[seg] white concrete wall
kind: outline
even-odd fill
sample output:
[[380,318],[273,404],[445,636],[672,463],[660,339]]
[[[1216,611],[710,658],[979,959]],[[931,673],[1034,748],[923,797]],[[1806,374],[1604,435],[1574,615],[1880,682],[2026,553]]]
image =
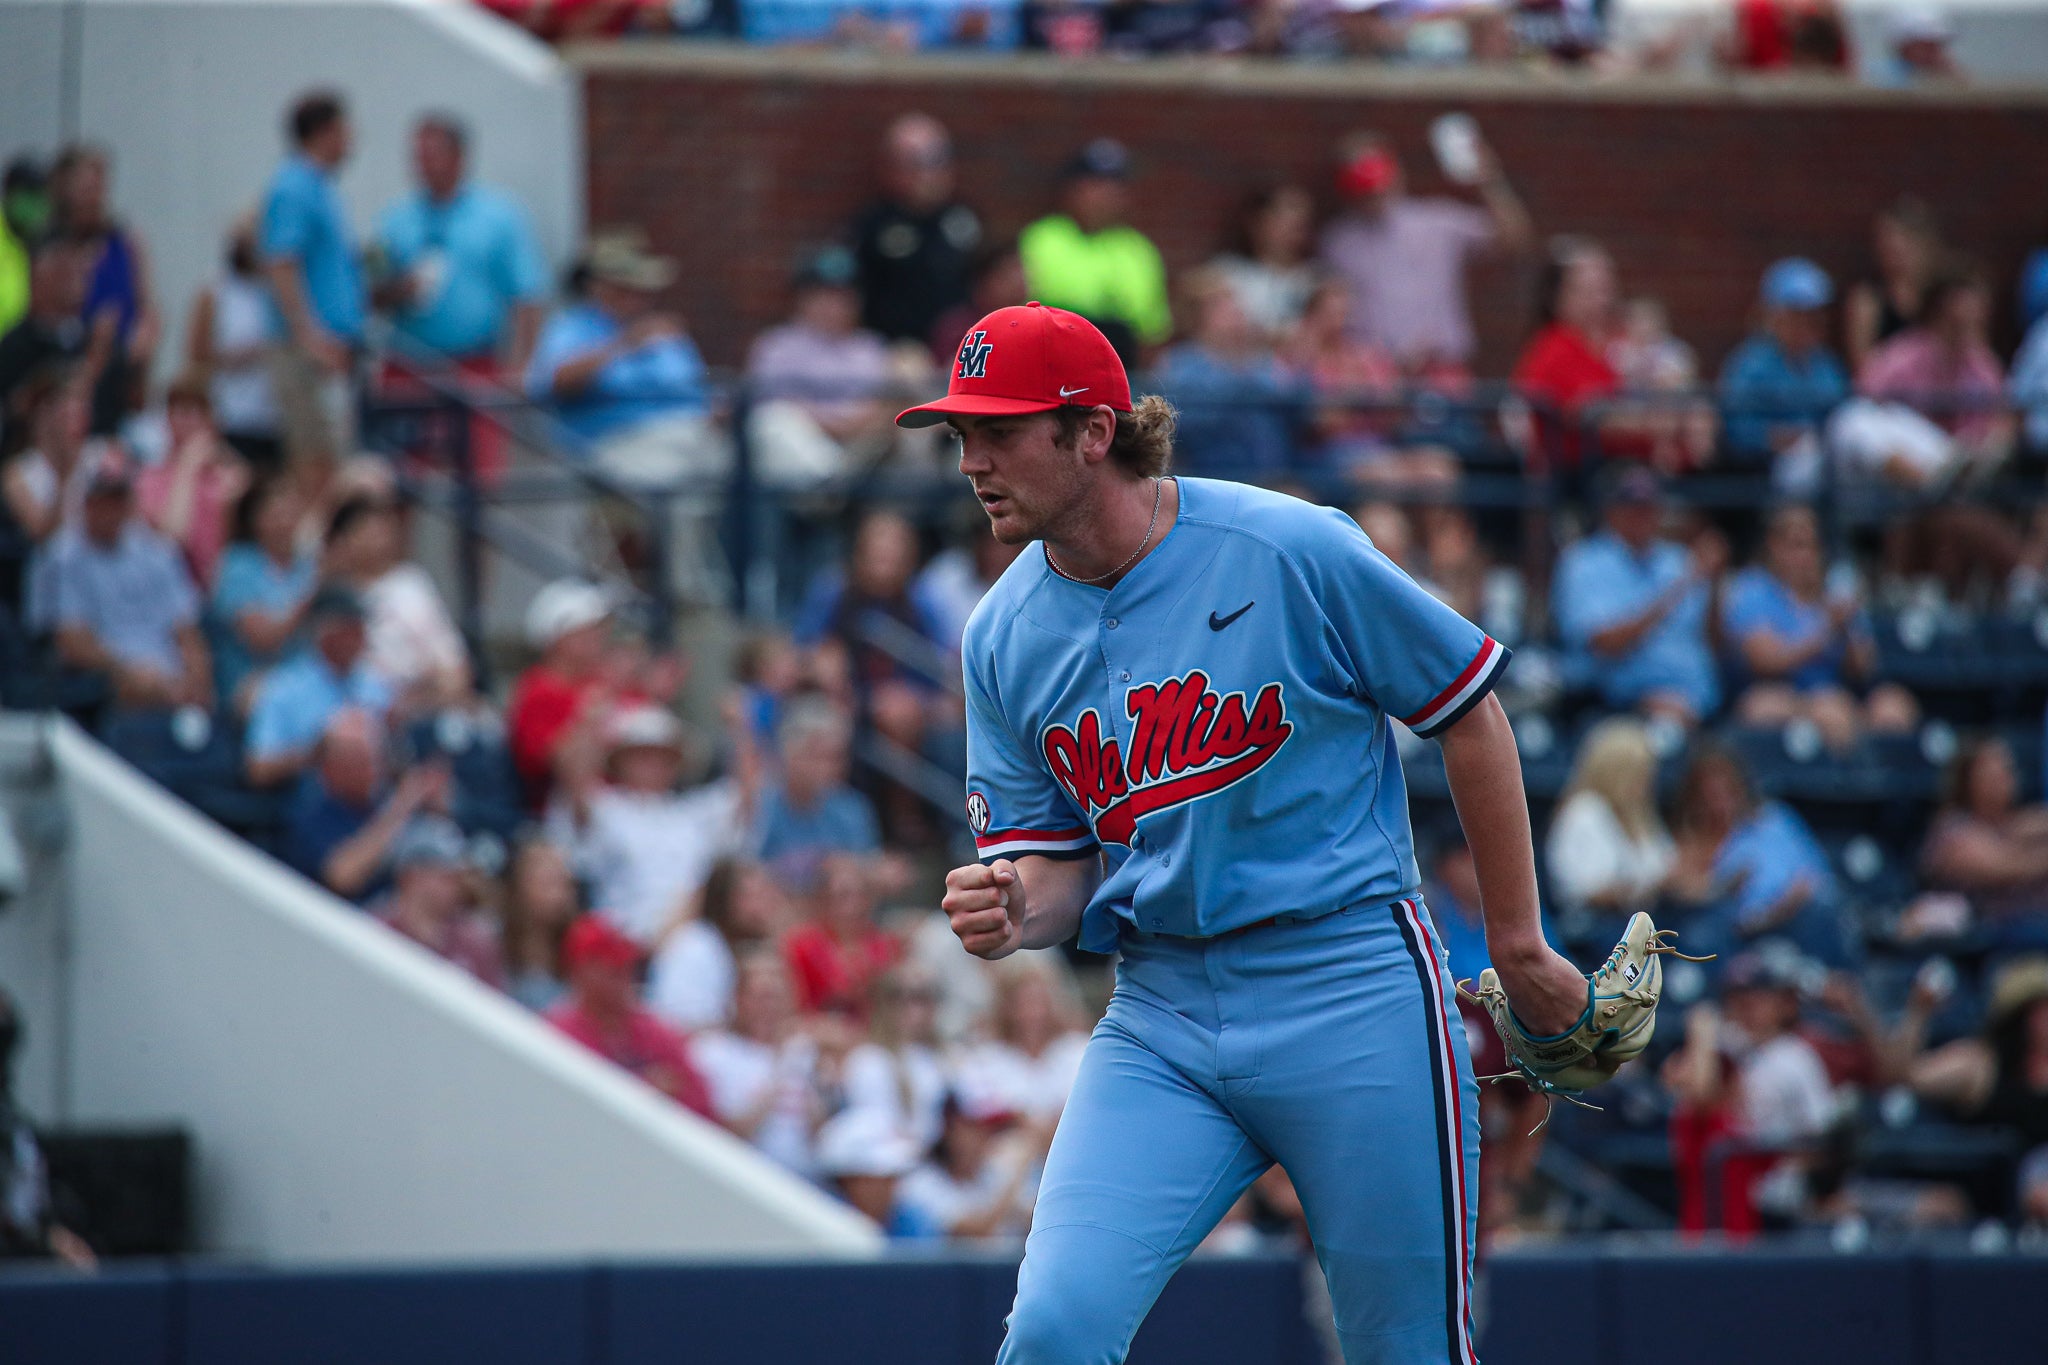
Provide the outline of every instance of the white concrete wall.
[[716,1128],[559,1036],[537,1018],[259,854],[149,784],[67,722],[49,731],[49,750],[72,828],[62,859],[69,904],[60,929],[40,914],[0,922],[0,967],[15,990],[29,989],[39,1079],[24,1096],[45,1117],[92,1125],[177,1123],[195,1136],[197,1238],[203,1250],[279,1263],[474,1260],[643,1255],[868,1254],[880,1245],[874,1228]]
[[[28,879],[25,891],[0,905],[0,986],[9,995],[27,1028],[13,1077],[15,1099],[37,1120],[55,1120],[65,1112],[63,1061],[68,1040],[63,1024],[67,975],[63,969],[67,954],[66,873],[62,848],[46,841],[42,847],[26,846]],[[37,773],[44,767],[43,720],[32,715],[0,714],[0,808],[15,830],[42,828],[61,835],[63,812],[59,793]]]
[[254,206],[285,148],[284,115],[297,94],[319,85],[339,89],[351,100],[358,148],[339,183],[360,229],[407,187],[411,122],[428,108],[456,111],[475,131],[472,161],[479,176],[517,196],[528,209],[550,262],[561,263],[573,252],[582,227],[583,150],[580,88],[574,74],[545,46],[460,0],[0,0],[0,159],[27,148],[47,155],[63,138],[83,135],[113,148],[115,207],[144,230],[154,254],[158,295],[168,325],[160,378],[177,364],[185,315],[195,290],[218,269],[225,227],[239,211]]

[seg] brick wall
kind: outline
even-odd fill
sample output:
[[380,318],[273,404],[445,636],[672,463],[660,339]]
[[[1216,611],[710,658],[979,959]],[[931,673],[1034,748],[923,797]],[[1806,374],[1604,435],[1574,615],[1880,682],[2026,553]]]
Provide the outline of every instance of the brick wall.
[[[1248,186],[1280,176],[1323,187],[1329,146],[1346,130],[1375,126],[1397,139],[1417,191],[1440,190],[1425,144],[1428,121],[1450,108],[1477,114],[1542,232],[1588,232],[1613,248],[1628,292],[1660,297],[1711,368],[1742,333],[1759,269],[1778,254],[1809,253],[1841,277],[1864,270],[1869,215],[1892,196],[1910,190],[1934,203],[1953,242],[1983,262],[2007,291],[2022,255],[2048,232],[2048,102],[2035,95],[1908,97],[1796,87],[1563,89],[1532,79],[1375,81],[1333,69],[1246,74],[1235,68],[1054,68],[1034,63],[982,67],[962,61],[884,62],[856,57],[632,49],[584,52],[591,223],[639,222],[686,267],[674,298],[713,363],[737,363],[749,336],[785,308],[787,272],[803,245],[828,239],[868,196],[875,139],[892,116],[918,108],[939,116],[956,135],[962,189],[997,231],[1013,231],[1046,208],[1060,162],[1090,135],[1117,135],[1137,152],[1135,223],[1154,237],[1175,270],[1213,253],[1231,207]],[[1527,325],[1532,268],[1486,267],[1472,281],[1485,373],[1504,372]]]

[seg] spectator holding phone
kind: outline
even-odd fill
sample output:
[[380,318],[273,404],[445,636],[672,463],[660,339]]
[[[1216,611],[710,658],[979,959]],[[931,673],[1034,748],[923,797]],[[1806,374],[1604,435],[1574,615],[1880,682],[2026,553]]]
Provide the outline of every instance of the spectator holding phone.
[[1493,253],[1519,254],[1534,244],[1534,226],[1491,149],[1474,128],[1465,139],[1465,172],[1483,202],[1479,206],[1449,198],[1425,198],[1408,195],[1405,171],[1391,142],[1377,133],[1352,134],[1337,149],[1336,187],[1345,207],[1324,230],[1320,248],[1325,267],[1348,283],[1351,293],[1351,332],[1357,339],[1376,344],[1396,360],[1407,377],[1428,384],[1461,384],[1468,379],[1476,345],[1466,290],[1466,271],[1471,261]]

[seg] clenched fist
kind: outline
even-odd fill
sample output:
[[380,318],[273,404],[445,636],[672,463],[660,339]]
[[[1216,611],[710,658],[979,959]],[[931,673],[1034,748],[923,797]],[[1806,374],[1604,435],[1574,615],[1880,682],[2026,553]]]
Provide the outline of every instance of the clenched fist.
[[952,929],[970,953],[991,961],[1005,957],[1021,946],[1026,888],[1013,863],[1001,858],[988,865],[974,864],[956,868],[948,873],[942,906]]

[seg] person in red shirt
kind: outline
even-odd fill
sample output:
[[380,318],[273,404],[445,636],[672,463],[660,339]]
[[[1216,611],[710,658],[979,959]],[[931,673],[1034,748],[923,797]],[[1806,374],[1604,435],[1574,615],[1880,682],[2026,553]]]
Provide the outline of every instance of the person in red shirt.
[[1853,64],[1845,23],[1835,0],[1737,0],[1732,12],[1732,27],[1721,45],[1720,56],[1724,66],[1746,71],[1791,70],[1849,72]]
[[633,940],[597,914],[585,914],[572,923],[563,938],[561,957],[569,983],[569,996],[545,1015],[557,1029],[583,1046],[621,1067],[699,1115],[715,1120],[708,1090],[689,1055],[685,1037],[641,1005],[636,987],[641,950]]
[[[1584,458],[1588,407],[1623,394],[1622,380],[1608,353],[1619,332],[1620,312],[1615,268],[1605,249],[1585,238],[1566,238],[1554,244],[1539,290],[1538,324],[1515,367],[1511,383],[1534,407],[1527,457],[1533,472],[1576,470]],[[1648,408],[1638,412],[1611,411],[1597,418],[1599,455],[1607,458],[1652,459],[1668,474],[1704,464],[1712,454],[1690,437],[1677,441],[1653,439],[1660,410]]]
[[578,579],[562,579],[541,588],[529,606],[525,625],[528,641],[541,655],[519,678],[512,691],[507,716],[508,744],[531,809],[542,809],[556,778],[556,766],[568,740],[578,736],[595,743],[620,707],[667,702],[681,684],[681,665],[671,656],[649,656],[643,646],[612,641],[613,601],[605,589]]
[[1511,382],[1535,406],[1531,465],[1540,469],[1577,467],[1583,455],[1582,411],[1588,404],[1614,396],[1620,389],[1620,377],[1604,355],[1618,309],[1615,273],[1607,252],[1589,241],[1574,240],[1554,246],[1539,290],[1538,325],[1516,364]]
[[785,952],[802,1011],[809,1013],[831,1012],[862,1018],[873,981],[892,964],[899,952],[899,942],[874,924],[876,877],[869,861],[857,854],[829,854],[821,863],[815,918],[788,936]]

